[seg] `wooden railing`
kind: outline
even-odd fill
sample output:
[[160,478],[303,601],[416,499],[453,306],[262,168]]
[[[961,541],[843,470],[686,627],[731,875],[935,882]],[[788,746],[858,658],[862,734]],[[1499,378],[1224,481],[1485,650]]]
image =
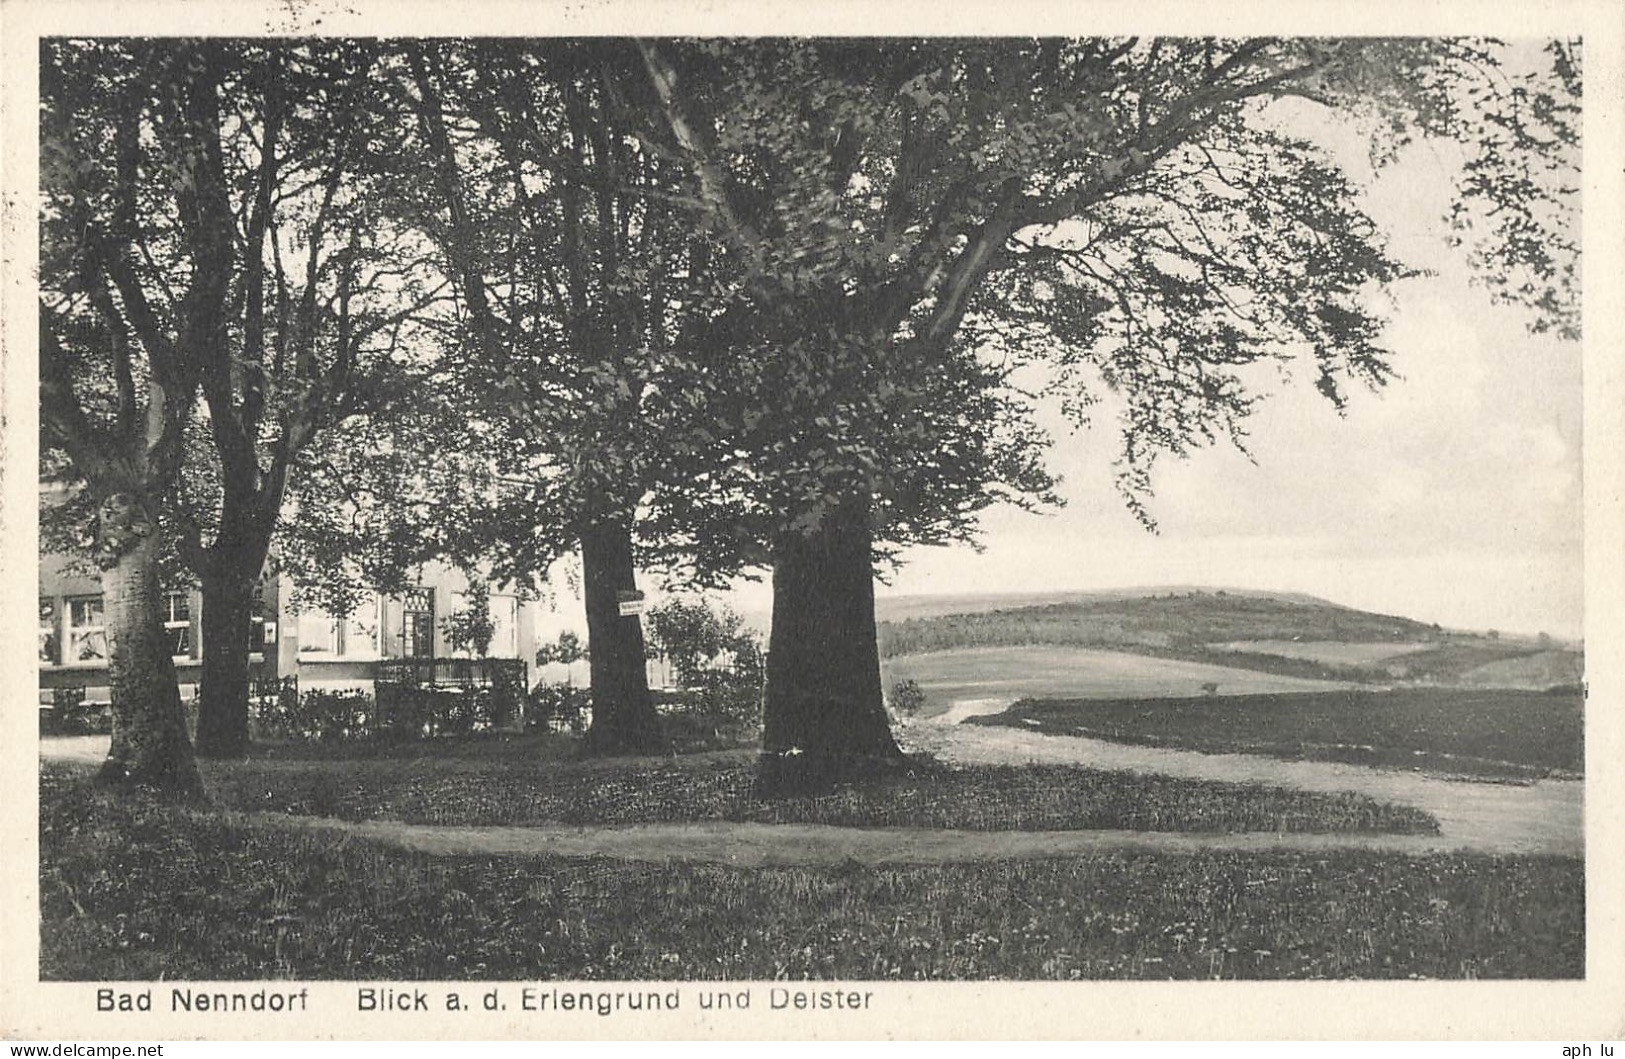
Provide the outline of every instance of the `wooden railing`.
[[522,690],[527,687],[528,665],[524,659],[420,658],[379,660],[375,673],[375,682],[421,687],[426,686],[464,687],[481,686],[498,686],[515,687]]

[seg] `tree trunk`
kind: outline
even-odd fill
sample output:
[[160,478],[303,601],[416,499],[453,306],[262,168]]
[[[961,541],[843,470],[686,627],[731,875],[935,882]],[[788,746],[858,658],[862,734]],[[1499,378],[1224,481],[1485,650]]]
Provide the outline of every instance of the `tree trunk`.
[[665,751],[666,745],[647,685],[645,645],[640,617],[619,615],[619,592],[636,590],[630,533],[623,523],[604,522],[586,528],[581,537],[587,618],[592,720],[584,742],[588,753],[608,755]]
[[104,619],[109,648],[109,674],[112,704],[112,740],[109,754],[100,771],[100,780],[122,787],[147,787],[180,798],[199,798],[203,791],[186,728],[170,647],[164,628],[158,562],[161,542],[151,521],[140,515],[115,528],[107,512],[117,501],[103,505],[101,540],[108,555],[103,574]]
[[202,669],[196,745],[198,755],[210,758],[241,758],[247,755],[249,744],[251,626],[253,592],[264,563],[266,547],[255,534],[254,539],[239,543],[223,538],[210,548],[200,576],[203,601],[201,620]]
[[757,790],[766,795],[824,790],[838,781],[897,766],[904,759],[891,733],[884,707],[876,636],[868,497],[847,499],[827,514],[816,531],[806,535],[787,534],[777,545],[774,552],[773,605],[765,694],[763,752]]

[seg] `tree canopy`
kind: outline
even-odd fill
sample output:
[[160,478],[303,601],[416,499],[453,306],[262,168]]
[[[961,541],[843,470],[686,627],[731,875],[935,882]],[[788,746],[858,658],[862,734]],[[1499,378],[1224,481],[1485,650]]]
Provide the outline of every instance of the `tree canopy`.
[[645,42],[641,45],[665,110],[664,149],[685,159],[691,204],[741,264],[732,294],[746,319],[710,379],[739,393],[733,439],[748,458],[765,511],[799,525],[844,479],[867,478],[886,516],[875,531],[882,541],[948,533],[992,499],[1047,498],[1029,412],[1034,391],[1058,399],[1082,423],[1104,390],[1122,399],[1120,489],[1143,518],[1155,458],[1225,437],[1240,444],[1259,389],[1249,366],[1301,359],[1312,365],[1315,388],[1341,409],[1347,384],[1381,386],[1393,372],[1383,340],[1382,288],[1409,273],[1361,206],[1359,183],[1322,146],[1273,120],[1282,100],[1300,101],[1362,131],[1379,166],[1415,137],[1457,141],[1467,153],[1450,219],[1491,293],[1527,306],[1532,329],[1578,333],[1573,217],[1579,80],[1576,48],[1552,41],[1547,71],[1506,69],[1496,43],[1431,39],[1156,39],[1105,40],[741,41]]

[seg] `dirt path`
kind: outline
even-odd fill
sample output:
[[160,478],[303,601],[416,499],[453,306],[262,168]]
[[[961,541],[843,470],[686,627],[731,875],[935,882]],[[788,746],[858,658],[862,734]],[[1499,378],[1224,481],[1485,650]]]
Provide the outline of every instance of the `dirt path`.
[[750,867],[859,863],[871,866],[946,863],[973,860],[1047,857],[1113,851],[1191,852],[1213,850],[1259,852],[1280,849],[1319,851],[1358,849],[1416,854],[1474,848],[1469,843],[1438,836],[1271,833],[1202,833],[1105,830],[1033,832],[997,832],[900,828],[853,828],[816,825],[718,822],[598,827],[551,825],[524,827],[455,827],[407,824],[394,821],[347,822],[325,819],[257,814],[249,818],[257,824],[312,834],[376,841],[434,855],[468,854],[598,856],[653,863],[682,860]]

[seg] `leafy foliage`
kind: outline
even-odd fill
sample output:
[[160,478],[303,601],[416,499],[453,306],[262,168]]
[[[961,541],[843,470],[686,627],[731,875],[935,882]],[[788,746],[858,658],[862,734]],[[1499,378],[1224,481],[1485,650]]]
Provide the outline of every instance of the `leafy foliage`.
[[518,690],[496,684],[467,686],[408,685],[379,681],[376,696],[359,689],[293,691],[258,700],[254,721],[260,737],[276,740],[343,742],[465,736],[473,732],[490,732],[500,721],[513,716],[519,701]]
[[[671,382],[671,339],[707,281],[658,160],[627,132],[637,108],[620,99],[636,56],[625,40],[400,41],[391,52],[395,105],[408,119],[394,164],[387,168],[384,208],[431,243],[456,285],[463,312],[449,327],[434,369],[436,386],[458,413],[452,446],[468,453],[462,489],[477,502],[463,504],[443,543],[454,555],[486,558],[506,580],[532,581],[576,547],[585,528],[608,521],[630,524],[654,502],[674,518],[683,484],[703,472],[688,424],[700,422]],[[673,544],[664,533],[642,535],[645,558],[658,561]],[[650,494],[667,488],[673,495],[652,502]]]
[[691,686],[665,694],[659,707],[663,731],[679,753],[707,750],[722,750],[759,745],[762,732],[765,675],[760,665],[747,665],[725,669],[699,670]]
[[539,647],[536,657],[537,665],[545,665],[555,663],[569,665],[589,658],[589,649],[574,630],[562,630],[554,642]]
[[300,694],[295,687],[284,693],[258,700],[254,721],[262,738],[325,741],[351,740],[367,736],[376,729],[377,711],[372,695],[360,690],[337,690],[311,689]]
[[511,705],[497,702],[498,690],[489,685],[453,686],[398,684],[379,682],[378,687],[378,712],[375,733],[382,738],[413,739],[466,735],[473,732],[491,730],[501,718],[512,715]]

